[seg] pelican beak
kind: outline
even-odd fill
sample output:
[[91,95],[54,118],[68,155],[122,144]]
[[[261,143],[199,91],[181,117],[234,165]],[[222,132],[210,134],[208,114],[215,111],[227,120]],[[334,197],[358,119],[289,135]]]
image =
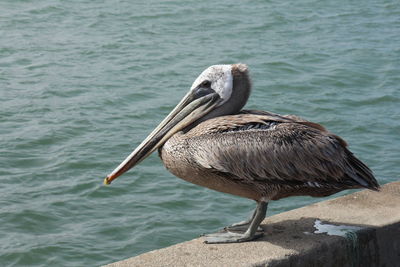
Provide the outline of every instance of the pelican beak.
[[171,112],[149,135],[125,160],[104,179],[104,184],[110,184],[115,179],[133,167],[147,157],[154,151],[165,143],[172,135],[188,126],[192,123],[203,117],[217,106],[221,99],[218,94],[213,91],[205,95],[198,96],[194,93],[191,90]]

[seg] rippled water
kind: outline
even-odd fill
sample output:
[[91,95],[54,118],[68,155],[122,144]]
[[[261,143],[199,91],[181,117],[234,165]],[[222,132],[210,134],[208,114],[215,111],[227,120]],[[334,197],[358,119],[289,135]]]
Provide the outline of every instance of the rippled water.
[[[212,191],[185,182],[168,173],[155,154],[108,187],[102,186],[102,180],[149,132],[173,108],[203,69],[212,64],[244,62],[250,66],[254,89],[247,108],[268,110],[284,114],[294,113],[324,125],[350,143],[351,150],[370,166],[381,183],[398,180],[400,169],[399,150],[400,140],[400,6],[397,1],[296,1],[219,1],[217,6],[214,1],[95,1],[5,0],[0,2],[0,176],[0,266],[97,266],[197,237],[201,233],[210,232],[246,217],[254,205],[251,201]],[[295,208],[321,199],[298,197],[271,203],[268,215]]]

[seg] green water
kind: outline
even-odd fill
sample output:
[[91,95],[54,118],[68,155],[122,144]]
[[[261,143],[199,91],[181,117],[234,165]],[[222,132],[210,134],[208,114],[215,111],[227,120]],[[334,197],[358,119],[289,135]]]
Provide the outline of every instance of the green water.
[[[381,184],[399,180],[400,166],[400,5],[398,1],[217,1],[165,1],[98,1],[2,0],[0,7],[0,266],[98,266],[193,238],[245,218],[253,207],[252,201],[208,190],[177,179],[165,170],[157,155],[153,155],[108,187],[102,186],[102,180],[161,120],[188,90],[192,82],[203,69],[212,64],[244,62],[249,65],[253,81],[253,93],[246,107],[286,114],[293,113],[322,124],[348,141],[353,152],[371,167]],[[282,200],[271,204],[267,215],[274,214],[321,200],[303,197]]]

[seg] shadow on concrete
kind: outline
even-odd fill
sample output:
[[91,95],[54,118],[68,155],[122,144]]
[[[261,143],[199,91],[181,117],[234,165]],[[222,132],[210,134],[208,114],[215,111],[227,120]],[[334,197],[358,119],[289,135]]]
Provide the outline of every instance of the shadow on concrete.
[[[324,222],[333,225],[339,225],[358,226],[364,228],[356,232],[352,232],[344,237],[332,235],[327,235],[326,233],[316,234],[314,224],[318,218],[312,217],[304,217],[294,220],[286,220],[275,223],[261,224],[265,235],[254,242],[268,242],[286,249],[293,250],[297,252],[292,255],[288,255],[285,260],[280,259],[275,262],[269,262],[269,266],[379,266],[380,258],[379,248],[377,240],[376,229],[368,225],[357,225],[341,222],[332,221]],[[338,259],[333,263],[332,259]],[[337,258],[335,255],[341,255]]]

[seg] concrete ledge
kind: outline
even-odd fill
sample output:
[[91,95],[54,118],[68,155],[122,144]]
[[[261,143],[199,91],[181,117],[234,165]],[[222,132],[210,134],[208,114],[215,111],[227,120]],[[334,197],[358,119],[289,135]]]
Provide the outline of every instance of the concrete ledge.
[[[247,243],[206,245],[201,238],[196,239],[169,247],[153,251],[122,261],[107,265],[109,267],[144,266],[284,266],[341,266],[384,266],[388,267],[400,266],[400,181],[384,185],[379,193],[366,190],[338,198],[318,203],[269,217],[262,224],[266,235],[256,241]],[[358,230],[351,229],[343,230],[343,236],[331,235],[325,233],[316,233],[316,225],[321,229],[326,227],[329,234],[336,230],[335,225],[358,226],[362,228]]]

